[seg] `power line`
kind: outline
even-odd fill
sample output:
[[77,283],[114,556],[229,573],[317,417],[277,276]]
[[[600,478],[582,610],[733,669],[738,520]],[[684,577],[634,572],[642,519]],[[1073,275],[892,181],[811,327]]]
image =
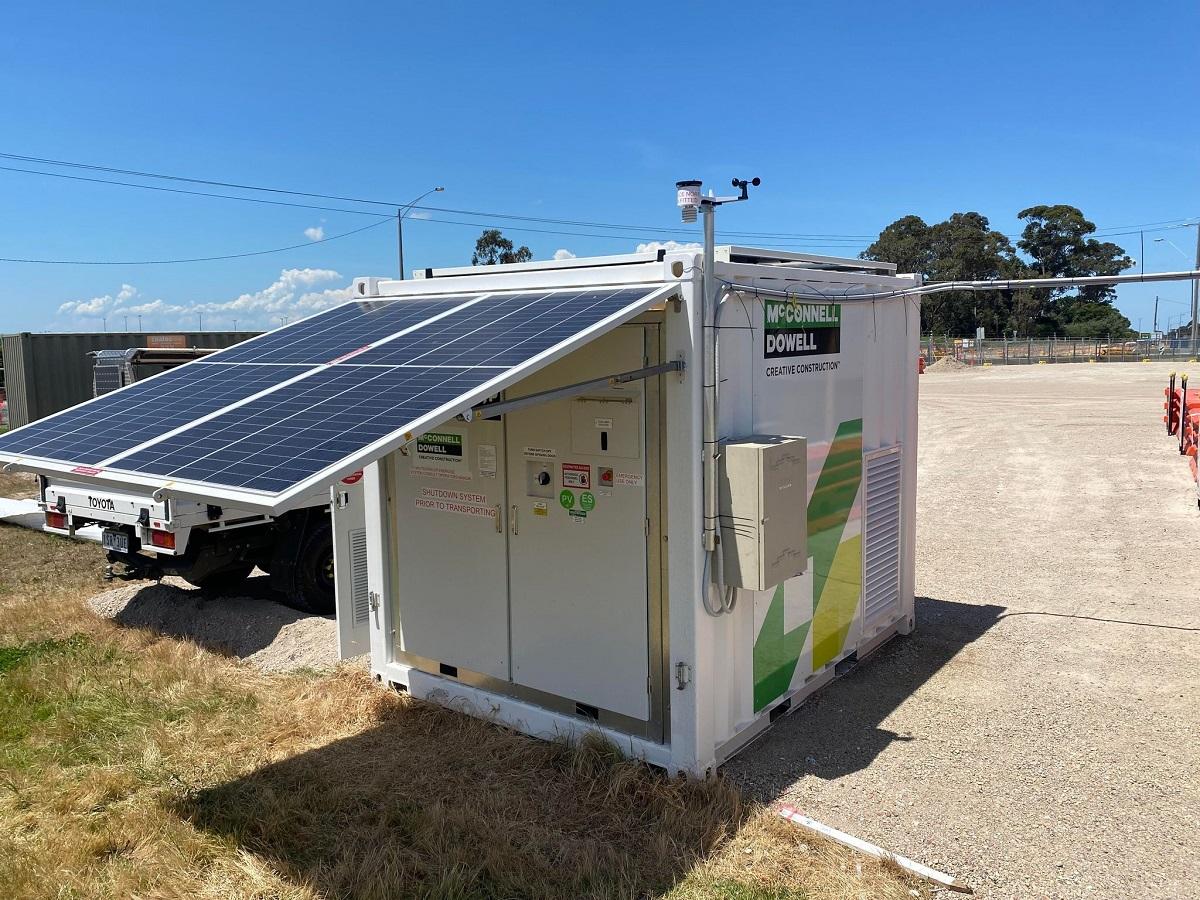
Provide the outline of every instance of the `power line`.
[[[379,213],[340,207],[333,207],[289,201],[273,200],[262,198],[242,197],[234,195],[183,189],[62,173],[47,172],[8,166],[0,166],[0,171],[6,171],[76,181],[134,188],[146,190],[278,206],[379,217]],[[511,231],[547,234],[559,236],[571,236],[624,241],[645,242],[659,239],[663,234],[652,231],[639,235],[585,232],[535,228],[524,226],[505,225]],[[779,241],[790,245],[831,248],[860,246],[858,244],[843,244],[839,242],[824,242],[785,238]],[[485,228],[497,224],[492,222],[461,222],[431,217],[416,220]],[[435,208],[413,207],[418,209],[452,213],[457,211]],[[37,262],[37,260],[6,259],[0,261],[20,261]],[[523,220],[542,221],[532,217],[515,217]],[[255,253],[279,252],[285,248],[270,251],[255,251]],[[730,232],[720,232],[724,236],[731,237],[736,235]],[[607,228],[618,227],[606,224]],[[212,257],[216,259],[233,257]],[[395,218],[387,215],[388,220]],[[461,214],[472,214],[465,211]]]
[[[406,203],[375,198],[361,198],[206,179],[0,152],[0,158],[146,178],[295,196],[392,207],[404,207]],[[595,222],[438,207],[413,206],[412,209],[460,215],[468,215],[580,227],[692,234],[692,230],[670,226],[653,226]],[[837,241],[850,240],[875,240],[876,234],[795,233],[785,232],[724,231],[726,236],[805,240],[832,239]],[[1155,222],[1101,227],[1094,232],[1096,237],[1129,235],[1145,230],[1163,230],[1171,228],[1190,227],[1195,223],[1177,218]],[[279,203],[316,209],[367,214],[360,210],[336,210],[322,206]],[[255,202],[266,202],[259,199],[199,193],[203,196],[218,196]],[[46,175],[55,174],[29,170],[11,168],[7,170]],[[106,182],[133,187],[148,187],[124,182]],[[1019,234],[1006,234],[1011,238],[1020,238]]]
[[[235,189],[391,207],[408,207],[407,203],[293,190],[158,173],[0,152],[0,158],[47,165],[75,168],[101,172]],[[414,205],[411,209],[462,215],[469,215],[581,227],[605,228],[662,232],[666,231],[693,234],[694,230],[671,226],[653,226],[609,223],[527,216],[514,214]],[[811,239],[827,238],[844,239],[871,239],[873,235],[816,234],[773,232],[730,232],[725,233],[736,236]],[[61,177],[73,177],[78,180],[162,190],[172,190],[130,183],[63,175],[35,170],[0,166],[2,170]],[[253,202],[271,202],[254,198],[241,198],[218,194],[175,190],[171,192],[249,200]],[[275,202],[279,205],[292,205],[324,210],[330,207]],[[368,214],[361,210],[344,210],[340,211]]]
[[[605,230],[601,232],[552,229],[504,224],[511,231],[571,237],[651,243],[666,234],[684,234],[691,238],[697,237],[691,230],[682,228],[628,225],[412,205],[415,210],[459,216],[474,216],[523,222]],[[0,152],[0,158],[146,178],[345,202],[399,207],[408,205],[375,199],[350,197],[187,177]],[[1,171],[178,194],[293,208],[379,217],[379,213],[358,209],[194,190],[0,165]],[[872,235],[809,234],[781,232],[723,231],[719,235],[727,239],[765,239],[777,244],[800,249],[854,250],[878,238]],[[174,260],[148,260],[140,262],[78,261],[79,265],[158,264],[211,261],[282,252],[307,246],[318,241],[262,251]],[[1194,224],[1176,219],[1130,226],[1114,226],[1094,232],[1095,237],[1111,237],[1184,227]],[[418,220],[467,227],[493,227],[496,223],[435,218],[431,215]],[[1,258],[0,261],[72,265],[71,261]],[[329,239],[358,233],[392,218],[388,215],[376,223]],[[637,230],[641,234],[617,233]]]
[[160,265],[218,261],[272,254],[328,242],[351,236],[393,221],[395,217],[385,216],[374,222],[357,229],[332,236],[285,247],[223,255],[189,258],[128,261],[60,260],[0,257],[0,262],[54,265],[72,265],[95,266],[120,265]]

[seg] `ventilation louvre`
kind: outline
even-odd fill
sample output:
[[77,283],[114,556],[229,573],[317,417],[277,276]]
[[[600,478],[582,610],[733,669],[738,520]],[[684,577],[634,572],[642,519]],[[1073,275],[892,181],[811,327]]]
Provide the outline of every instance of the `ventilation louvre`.
[[870,628],[893,618],[900,612],[900,527],[902,458],[899,446],[876,453],[866,460],[866,495],[864,529],[864,578],[865,628]]
[[351,602],[354,626],[367,624],[369,617],[369,599],[367,553],[367,533],[365,529],[356,529],[349,532],[349,544],[351,595]]

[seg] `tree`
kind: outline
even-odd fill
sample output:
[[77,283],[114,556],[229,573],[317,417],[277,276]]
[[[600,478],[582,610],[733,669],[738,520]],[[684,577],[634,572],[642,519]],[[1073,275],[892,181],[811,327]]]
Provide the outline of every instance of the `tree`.
[[[1024,274],[1024,267],[1007,236],[991,229],[988,219],[978,212],[953,213],[946,221],[930,226],[917,216],[906,216],[889,225],[863,254],[863,258],[896,262],[901,272],[918,272],[933,281],[1015,278]],[[1013,327],[1014,298],[1010,292],[953,292],[927,296],[922,303],[922,329],[959,335],[974,334],[976,327],[983,326],[991,335]]]
[[[902,272],[919,272],[931,281],[1015,279],[1019,278],[1116,274],[1134,263],[1119,246],[1088,237],[1096,228],[1078,209],[1065,205],[1029,207],[1018,215],[1027,224],[1015,248],[1007,236],[990,228],[989,219],[977,212],[955,213],[944,221],[930,226],[917,216],[905,216],[886,227],[875,242],[862,254],[862,258],[896,262]],[[989,336],[1011,331],[1024,335],[1128,336],[1130,322],[1112,306],[1114,288],[1101,286],[1078,289],[959,292],[928,295],[922,301],[922,330],[955,335],[973,335],[977,326],[984,326]]]
[[504,237],[499,229],[485,229],[477,240],[472,258],[472,265],[490,265],[526,262],[532,260],[532,253],[528,247],[524,245],[515,249],[512,241]]

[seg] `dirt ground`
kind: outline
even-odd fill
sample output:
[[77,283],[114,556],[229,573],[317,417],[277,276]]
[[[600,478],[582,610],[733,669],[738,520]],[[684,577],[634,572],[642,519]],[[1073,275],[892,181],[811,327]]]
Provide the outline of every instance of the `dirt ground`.
[[248,579],[244,588],[227,595],[215,595],[191,586],[180,578],[167,577],[162,582],[136,581],[122,584],[87,600],[92,611],[125,627],[147,628],[157,633],[190,640],[207,649],[245,661],[264,672],[283,672],[303,670],[324,671],[337,665],[337,630],[333,616],[316,616],[287,607],[268,587],[266,575]]
[[761,800],[783,799],[821,820],[961,877],[985,898],[1197,897],[1200,893],[1200,603],[1194,556],[1200,544],[1200,516],[1190,472],[1161,425],[1162,392],[1170,364],[1017,366],[928,375],[921,378],[916,628],[813,699],[727,767],[728,773]]

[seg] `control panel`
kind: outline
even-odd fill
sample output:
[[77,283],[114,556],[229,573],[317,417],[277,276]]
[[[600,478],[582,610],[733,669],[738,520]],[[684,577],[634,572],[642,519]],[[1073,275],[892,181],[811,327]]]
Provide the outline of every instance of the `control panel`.
[[720,535],[725,584],[751,590],[767,590],[804,571],[807,564],[807,445],[804,437],[754,435],[730,441],[723,445],[718,479]]

